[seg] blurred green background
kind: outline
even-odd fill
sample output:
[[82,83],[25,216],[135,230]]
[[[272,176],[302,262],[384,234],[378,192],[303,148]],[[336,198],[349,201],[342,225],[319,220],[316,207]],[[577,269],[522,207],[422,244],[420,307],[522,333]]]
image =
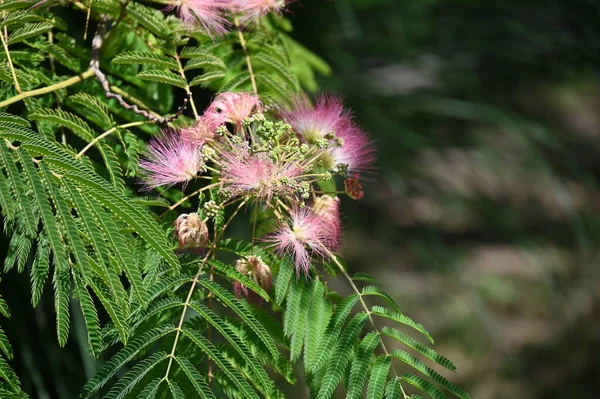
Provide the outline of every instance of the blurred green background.
[[[328,61],[333,74],[319,78],[323,91],[341,94],[355,113],[356,119],[372,135],[379,154],[377,175],[365,185],[365,197],[359,201],[344,199],[345,244],[342,250],[353,272],[366,271],[380,278],[406,314],[425,325],[436,339],[435,349],[458,365],[458,374],[449,377],[471,393],[474,399],[529,398],[533,399],[600,398],[600,323],[598,262],[600,229],[598,180],[600,176],[600,2],[596,0],[300,0],[292,3],[287,14],[295,26],[294,38]],[[18,356],[13,363],[26,391],[41,399],[75,398],[84,381],[94,373],[96,365],[85,353],[84,325],[75,310],[72,336],[65,350],[59,349],[55,341],[52,297],[49,288],[35,311],[21,294],[30,290],[27,275],[5,274],[2,291],[14,314],[5,328]],[[7,249],[0,245],[0,259]],[[292,397],[305,397],[296,390]]]
[[598,244],[600,229],[598,180],[600,171],[600,2],[588,0],[496,0],[304,0],[291,6],[290,18],[295,22],[295,38],[328,61],[333,75],[321,79],[322,89],[343,95],[362,126],[373,136],[379,153],[378,177],[366,186],[363,201],[345,201],[346,244],[343,251],[353,271],[366,271],[380,278],[405,312],[425,325],[436,339],[435,348],[455,362],[459,373],[452,377],[477,399],[524,398],[600,398],[600,348]]

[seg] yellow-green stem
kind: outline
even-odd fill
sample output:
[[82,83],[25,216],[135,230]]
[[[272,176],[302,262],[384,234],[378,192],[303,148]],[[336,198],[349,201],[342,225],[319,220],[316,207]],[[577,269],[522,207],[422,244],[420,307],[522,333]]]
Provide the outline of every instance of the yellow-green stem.
[[0,108],[5,107],[12,104],[22,100],[26,98],[33,97],[50,93],[70,86],[80,82],[93,76],[94,76],[94,70],[91,68],[81,74],[70,78],[62,82],[57,83],[46,87],[25,92],[0,102]]
[[[381,346],[386,356],[391,356],[385,344],[381,334],[375,323],[373,318],[371,312],[367,306],[360,292],[352,279],[348,274],[337,258],[336,255],[331,252],[324,246],[322,246],[327,256],[331,258],[336,265],[347,280],[354,292],[357,294],[362,307],[367,314],[370,322],[374,331],[378,335]],[[392,371],[397,379],[398,375],[393,364],[391,364]],[[403,396],[405,399],[409,398],[403,389],[402,385],[400,385]]]
[[22,93],[21,87],[20,87],[12,61],[12,59],[9,51],[7,42],[8,40],[8,32],[5,26],[4,33],[0,32],[0,39],[2,42],[3,47],[6,54],[9,66],[14,82],[15,86],[15,90],[20,94]]
[[237,29],[238,33],[238,38],[239,36],[241,46],[245,54],[246,62],[250,78],[253,91],[256,95],[258,92],[255,76],[252,65],[249,53],[247,48],[246,41],[241,28],[239,21],[237,17],[234,18],[234,23]]
[[89,144],[80,151],[75,157],[77,159],[81,158],[85,153],[88,150],[94,145],[104,138],[121,128],[125,129],[131,127],[142,125],[150,122],[146,121],[138,121],[120,125],[112,128],[106,131],[92,140]]

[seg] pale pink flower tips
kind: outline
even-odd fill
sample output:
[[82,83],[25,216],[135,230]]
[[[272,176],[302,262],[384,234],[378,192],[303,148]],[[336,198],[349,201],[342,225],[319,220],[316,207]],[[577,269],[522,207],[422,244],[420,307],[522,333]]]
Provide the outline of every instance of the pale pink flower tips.
[[286,0],[231,0],[231,6],[233,11],[239,13],[242,24],[246,24],[250,22],[255,22],[272,11],[278,12],[286,6]]
[[177,14],[184,23],[190,26],[194,26],[201,25],[209,35],[221,35],[227,32],[227,21],[223,14],[230,6],[230,0],[175,0],[173,7],[177,7]]
[[195,178],[202,164],[202,157],[199,146],[191,141],[182,139],[177,131],[170,129],[165,129],[160,136],[154,138],[149,142],[146,156],[141,160],[139,165],[142,170],[145,186],[148,190],[154,188],[161,186],[170,186],[180,183],[186,183]]
[[238,93],[226,92],[218,95],[204,113],[204,119],[212,126],[220,126],[229,123],[233,124],[239,127],[245,119],[258,112],[262,112],[262,105],[257,95],[243,92]]
[[289,123],[305,142],[314,144],[323,139],[329,139],[333,136],[337,139],[330,142],[330,148],[324,158],[328,167],[334,170],[339,164],[347,165],[348,171],[362,173],[372,171],[375,158],[375,151],[366,133],[355,124],[349,111],[344,108],[340,98],[324,95],[317,98],[314,107],[306,96],[295,99],[293,108],[282,112],[282,117]]
[[286,253],[292,256],[295,262],[297,274],[301,271],[308,273],[312,256],[316,254],[317,256],[328,257],[330,252],[334,250],[332,246],[331,235],[327,225],[323,223],[322,218],[309,209],[305,208],[300,208],[291,211],[290,220],[286,223],[281,224],[274,234],[266,237],[265,240],[272,243],[278,252],[282,254]]
[[275,195],[290,195],[294,193],[294,188],[289,184],[301,175],[302,170],[295,162],[273,161],[266,152],[251,153],[248,149],[241,147],[235,147],[230,151],[222,154],[220,161],[222,166],[221,173],[223,184],[235,195],[251,195],[264,200],[269,200]]

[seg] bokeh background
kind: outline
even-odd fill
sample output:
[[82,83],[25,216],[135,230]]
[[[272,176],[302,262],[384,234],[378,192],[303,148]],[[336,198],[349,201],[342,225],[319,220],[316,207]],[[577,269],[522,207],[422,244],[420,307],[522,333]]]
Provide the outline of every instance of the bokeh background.
[[[343,250],[352,272],[365,271],[378,277],[408,315],[425,325],[436,339],[435,349],[456,363],[459,373],[450,377],[477,399],[529,398],[534,399],[600,398],[600,327],[599,288],[600,188],[600,2],[596,0],[299,0],[291,4],[287,16],[295,25],[294,38],[325,59],[332,73],[318,77],[322,90],[342,94],[361,125],[372,135],[379,154],[377,175],[365,185],[365,197],[359,201],[344,199],[346,239]],[[73,311],[72,337],[64,351],[56,345],[51,292],[47,292],[35,311],[21,293],[30,291],[27,275],[4,275],[3,292],[14,314],[5,326],[18,358],[13,362],[27,392],[41,399],[73,399],[85,380],[94,374],[97,364],[85,355],[84,327],[78,311]],[[304,398],[303,393],[295,389],[289,398]],[[4,258],[7,245],[0,245],[0,258]]]
[[353,271],[366,271],[378,277],[408,315],[426,325],[436,340],[435,348],[455,362],[459,373],[452,377],[477,399],[528,398],[600,398],[599,246],[600,229],[598,180],[600,171],[600,2],[589,0],[331,0],[303,0],[292,5],[289,17],[295,21],[295,38],[328,61],[333,74],[319,79],[324,90],[341,93],[355,112],[356,118],[375,140],[380,160],[377,178],[365,187],[366,197],[359,202],[345,201],[346,246],[343,251]]

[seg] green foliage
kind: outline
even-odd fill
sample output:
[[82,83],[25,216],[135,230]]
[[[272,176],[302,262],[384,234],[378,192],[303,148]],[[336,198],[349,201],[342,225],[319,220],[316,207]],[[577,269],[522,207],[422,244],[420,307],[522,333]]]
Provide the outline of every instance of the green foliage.
[[[213,40],[200,29],[183,29],[176,18],[143,3],[107,1],[86,3],[75,2],[68,17],[84,22],[88,10],[98,31],[92,42],[103,44],[91,52],[76,30],[59,18],[53,7],[33,7],[27,2],[3,2],[0,7],[7,32],[5,58],[0,69],[0,112],[0,203],[5,233],[10,239],[4,272],[29,274],[32,306],[43,304],[45,288],[52,294],[58,345],[64,346],[83,328],[86,351],[102,365],[81,389],[81,397],[128,398],[281,398],[280,382],[296,383],[294,365],[303,360],[305,378],[314,398],[331,399],[341,384],[347,386],[347,398],[360,398],[365,390],[368,398],[398,397],[405,382],[431,395],[437,393],[435,383],[464,399],[467,395],[419,359],[398,348],[389,353],[382,340],[383,335],[453,371],[455,365],[429,347],[395,327],[378,328],[372,316],[380,316],[419,332],[433,343],[425,328],[406,316],[372,276],[359,275],[353,280],[371,284],[341,299],[319,275],[299,277],[292,262],[253,242],[228,240],[221,235],[231,220],[221,207],[211,217],[211,244],[201,253],[175,255],[176,242],[170,237],[175,208],[201,207],[206,196],[221,205],[221,192],[216,188],[186,199],[177,190],[165,189],[162,198],[138,196],[138,159],[149,137],[159,132],[158,116],[175,114],[185,98],[191,103],[179,118],[168,119],[165,125],[187,128],[201,113],[200,94],[256,89],[267,109],[284,104],[304,89],[317,90],[315,72],[329,72],[324,62],[288,36],[286,21],[257,23]],[[274,290],[232,267],[231,257],[260,256],[276,275]],[[0,331],[0,394],[22,395],[19,379],[8,364],[14,354],[4,331]],[[400,359],[424,375],[427,379],[407,374],[396,376],[392,358]],[[260,305],[237,297],[229,287],[238,283],[262,301]],[[367,307],[366,300],[381,299],[386,306]],[[7,316],[7,305],[1,300],[0,311]],[[81,327],[72,312],[80,312]]]

